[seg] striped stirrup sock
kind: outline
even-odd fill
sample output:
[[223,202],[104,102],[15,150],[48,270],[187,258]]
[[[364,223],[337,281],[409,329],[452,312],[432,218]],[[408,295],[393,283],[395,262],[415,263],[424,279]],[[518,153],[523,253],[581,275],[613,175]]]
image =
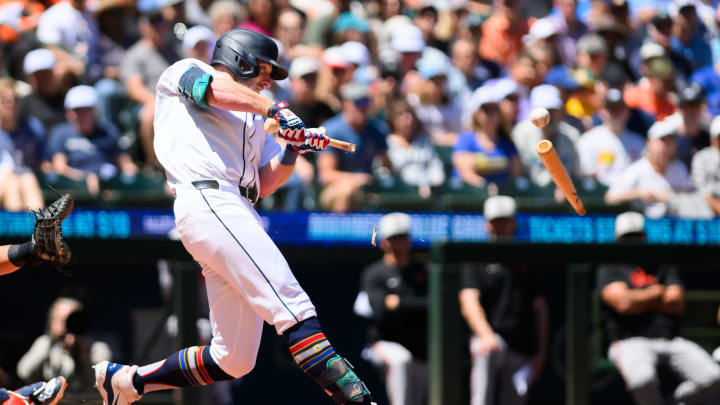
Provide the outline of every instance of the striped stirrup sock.
[[224,380],[235,379],[223,371],[212,358],[208,346],[193,346],[173,354],[164,360],[138,368],[133,380],[133,385],[140,395],[147,392],[193,386],[201,386]]

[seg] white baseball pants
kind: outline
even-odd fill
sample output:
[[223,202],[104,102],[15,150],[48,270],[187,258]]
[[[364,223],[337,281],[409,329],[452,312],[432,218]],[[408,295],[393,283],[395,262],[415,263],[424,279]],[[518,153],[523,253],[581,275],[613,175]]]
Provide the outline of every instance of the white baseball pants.
[[470,351],[472,358],[472,365],[470,381],[471,396],[470,405],[524,405],[528,399],[525,394],[520,395],[512,379],[516,373],[529,362],[529,358],[510,349],[500,335],[494,334],[500,345],[499,350],[484,355],[479,353],[477,348],[480,343],[480,338],[474,335],[470,340]]
[[225,372],[237,378],[248,373],[254,366],[261,337],[263,321],[273,325],[279,335],[300,321],[316,316],[316,311],[308,296],[300,286],[281,253],[264,229],[260,218],[248,200],[240,195],[237,186],[220,180],[220,189],[196,189],[192,184],[184,183],[175,187],[176,198],[174,206],[177,230],[186,249],[201,266],[206,282],[213,336],[210,347],[211,356]]
[[709,396],[714,395],[720,392],[720,367],[706,351],[694,342],[678,337],[672,339],[656,338],[634,337],[617,341],[611,344],[608,351],[608,357],[618,368],[625,382],[627,388],[631,393],[636,404],[640,405],[661,404],[665,402],[662,396],[657,375],[657,366],[660,361],[667,361],[670,366],[683,380],[676,388],[674,394],[674,400],[678,403],[695,403]]
[[399,343],[381,340],[374,343],[369,349],[369,361],[376,366],[384,368],[385,372],[385,383],[390,405],[423,405],[425,401],[428,381],[428,370],[426,362],[413,359],[412,353]]

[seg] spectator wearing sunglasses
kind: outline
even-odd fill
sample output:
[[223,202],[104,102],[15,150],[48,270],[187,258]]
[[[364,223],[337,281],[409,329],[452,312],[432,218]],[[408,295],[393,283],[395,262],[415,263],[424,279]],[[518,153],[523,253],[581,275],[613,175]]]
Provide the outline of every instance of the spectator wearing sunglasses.
[[317,167],[320,180],[324,187],[320,197],[320,203],[322,208],[337,212],[345,212],[353,208],[360,196],[360,188],[373,180],[372,172],[374,168],[384,167],[391,171],[391,164],[388,158],[386,138],[389,132],[385,123],[369,117],[368,112],[372,106],[368,85],[352,82],[341,87],[342,112],[322,124],[333,138],[357,144],[356,153],[349,153],[341,150],[329,148],[317,157]]

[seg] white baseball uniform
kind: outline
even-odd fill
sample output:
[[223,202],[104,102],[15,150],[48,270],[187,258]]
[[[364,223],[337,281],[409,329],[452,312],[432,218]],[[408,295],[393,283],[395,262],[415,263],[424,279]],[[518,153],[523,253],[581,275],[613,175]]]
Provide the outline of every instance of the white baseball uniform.
[[[251,202],[240,194],[238,186],[260,188],[258,171],[280,152],[281,148],[262,128],[264,117],[250,113],[199,107],[182,95],[179,89],[179,79],[190,67],[198,67],[210,74],[216,73],[212,67],[196,59],[184,59],[172,65],[162,74],[156,90],[155,136],[154,147],[159,161],[166,170],[169,185],[176,194],[174,209],[177,228],[184,246],[201,266],[206,282],[213,336],[210,348],[212,357],[225,372],[236,377],[246,374],[253,368],[261,336],[263,320],[275,326],[279,334],[300,321],[316,316],[315,307],[297,281],[284,258],[264,229],[261,221]],[[191,182],[201,180],[217,180],[219,188],[196,189]]]

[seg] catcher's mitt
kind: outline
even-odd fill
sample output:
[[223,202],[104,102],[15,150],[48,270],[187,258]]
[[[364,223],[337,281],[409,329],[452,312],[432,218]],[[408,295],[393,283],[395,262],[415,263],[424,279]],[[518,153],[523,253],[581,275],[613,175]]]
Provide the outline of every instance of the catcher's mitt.
[[55,201],[46,207],[39,211],[34,211],[36,218],[35,225],[31,240],[31,245],[38,257],[62,265],[66,264],[70,261],[71,255],[71,251],[68,245],[63,241],[61,223],[70,213],[74,206],[74,202],[70,194],[63,194]]

